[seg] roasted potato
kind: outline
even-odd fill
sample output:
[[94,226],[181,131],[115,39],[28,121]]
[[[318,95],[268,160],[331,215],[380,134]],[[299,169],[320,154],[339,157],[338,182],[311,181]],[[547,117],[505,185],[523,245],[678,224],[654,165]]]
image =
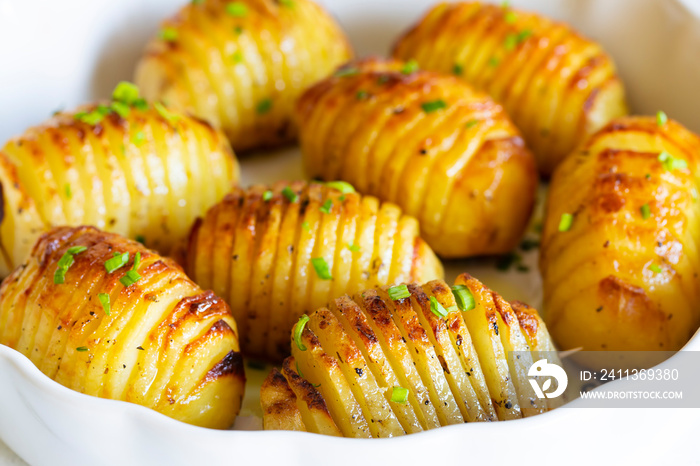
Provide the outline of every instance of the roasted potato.
[[555,341],[564,349],[647,351],[680,349],[697,329],[700,322],[699,254],[696,242],[700,234],[700,205],[698,201],[700,138],[660,113],[656,120],[650,117],[632,117],[615,120],[591,137],[560,165],[552,178],[543,233],[540,264],[544,285],[545,318]]
[[550,409],[546,401],[538,399],[528,381],[527,371],[533,364],[532,354],[560,364],[542,321],[534,310],[519,303],[513,308],[498,295],[467,274],[458,276],[453,290],[442,280],[364,291],[353,298],[342,296],[298,322],[292,330],[292,355],[285,360],[282,372],[273,369],[260,390],[264,427],[269,430],[297,430],[350,437],[391,437],[464,422],[505,420],[535,415]]
[[240,408],[245,379],[235,322],[226,303],[209,291],[203,291],[187,277],[178,265],[133,241],[89,227],[59,227],[43,235],[36,244],[29,259],[4,280],[0,289],[0,342],[24,354],[45,374],[64,386],[89,395],[139,404],[186,423],[213,428],[227,428],[232,424]]
[[149,99],[162,100],[172,106],[202,118],[223,129],[236,151],[277,145],[291,141],[296,137],[296,129],[290,120],[294,102],[303,89],[329,73],[353,55],[348,41],[334,20],[319,6],[310,0],[206,0],[187,4],[172,18],[164,22],[159,35],[150,42],[138,66],[135,79]]
[[279,183],[272,187],[255,186],[246,191],[237,189],[209,211],[202,221],[195,224],[191,233],[186,263],[189,275],[201,286],[212,290],[228,302],[241,329],[243,354],[279,362],[289,353],[288,331],[300,316],[326,304],[330,299],[366,288],[405,281],[435,279],[443,276],[442,266],[432,251],[419,236],[418,222],[413,218],[404,215],[397,206],[387,203],[381,204],[376,198],[357,195],[347,183],[324,185],[316,183],[296,182],[290,184]]
[[579,142],[614,118],[628,114],[624,90],[612,59],[598,44],[580,35],[566,24],[555,22],[536,14],[477,2],[439,3],[431,9],[422,20],[400,38],[393,51],[394,57],[404,60],[413,59],[426,69],[455,74],[482,90],[488,91],[496,101],[502,103],[522,132],[529,147],[534,151],[540,172],[548,176],[557,164],[576,147]]
[[345,65],[333,76],[308,89],[299,100],[297,108],[304,165],[308,175],[328,180],[343,179],[355,185],[359,191],[399,205],[405,212],[418,218],[424,238],[439,255],[448,258],[508,252],[516,246],[526,226],[533,206],[537,177],[534,159],[500,105],[495,104],[489,97],[456,78],[415,70],[410,63],[368,59]]
[[9,141],[0,151],[0,193],[3,197],[0,218],[0,276],[5,277],[26,259],[40,234],[55,226],[87,224],[145,242],[149,246],[167,254],[178,241],[184,240],[194,220],[222,198],[239,179],[239,167],[225,137],[205,123],[168,110],[158,103],[151,107],[138,97],[138,90],[126,82],[116,88],[113,102],[86,106],[73,113],[59,113],[42,125],[29,129],[22,135]]

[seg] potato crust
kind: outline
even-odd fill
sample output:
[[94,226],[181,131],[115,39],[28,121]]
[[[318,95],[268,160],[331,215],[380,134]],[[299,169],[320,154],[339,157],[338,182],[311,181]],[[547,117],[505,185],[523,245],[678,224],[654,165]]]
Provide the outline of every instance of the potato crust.
[[[700,210],[698,202],[698,163],[700,155],[700,138],[672,120],[662,124],[649,117],[630,117],[613,121],[590,138],[555,170],[549,193],[542,243],[540,266],[544,280],[545,318],[556,342],[565,349],[647,351],[680,349],[697,329],[700,322],[699,254],[697,240],[700,236]],[[571,228],[560,231],[559,225],[563,214],[572,214]]]
[[[133,241],[89,227],[59,227],[41,236],[29,259],[4,280],[0,288],[0,342],[24,354],[47,376],[67,387],[89,395],[139,404],[181,421],[198,426],[223,429],[231,426],[240,408],[245,382],[243,362],[239,348],[236,324],[226,303],[210,291],[204,291],[188,278],[178,265]],[[65,282],[57,284],[54,277],[62,258],[76,248],[85,249],[72,255],[74,261],[65,274]],[[104,264],[116,254],[128,253],[128,262],[110,274]],[[137,252],[141,255],[137,271],[141,278],[127,287],[122,281],[129,270],[134,269]],[[101,302],[107,295],[109,305]]]
[[296,130],[291,119],[293,104],[303,89],[329,73],[353,55],[345,35],[329,14],[311,0],[295,0],[288,2],[273,0],[208,0],[196,4],[189,2],[173,17],[163,23],[160,34],[149,43],[136,71],[135,80],[149,99],[162,100],[174,107],[198,116],[223,129],[236,151],[273,146],[292,141],[296,138]]
[[305,171],[312,177],[328,180],[343,179],[355,185],[359,191],[399,205],[409,214],[419,219],[424,238],[441,257],[461,257],[508,252],[516,246],[525,228],[533,206],[537,177],[534,159],[500,105],[495,104],[486,94],[476,91],[459,79],[430,72],[412,70],[401,62],[367,59],[345,65],[334,75],[308,89],[298,101],[297,110]]
[[[537,398],[527,380],[527,370],[534,362],[528,351],[560,364],[545,327],[535,310],[519,303],[510,304],[468,274],[461,274],[456,281],[456,285],[466,286],[474,298],[474,308],[460,312],[449,286],[439,279],[422,285],[408,284],[409,297],[392,300],[386,287],[366,290],[352,298],[344,296],[313,312],[304,326],[297,344],[292,330],[292,355],[284,361],[285,368],[296,367],[296,371],[271,372],[261,390],[264,425],[277,429],[324,433],[306,421],[298,422],[302,410],[312,407],[324,413],[325,424],[335,436],[337,430],[347,437],[391,437],[464,422],[505,420],[538,414],[553,408]],[[304,379],[311,394],[302,400],[292,394],[288,388],[299,381]],[[396,387],[408,390],[406,400],[392,399]],[[446,316],[434,312],[435,301],[445,309]],[[508,357],[508,351],[522,351],[520,358]]]
[[58,114],[43,124],[29,129],[22,135],[9,141],[0,151],[0,190],[3,208],[0,220],[0,276],[4,277],[26,260],[40,234],[56,226],[87,224],[131,238],[139,238],[149,247],[168,254],[172,246],[185,239],[193,221],[224,196],[239,179],[239,166],[225,137],[204,122],[165,110],[131,108],[124,118],[113,111],[96,123],[86,122],[85,116],[108,108],[109,103],[82,106],[75,112]]
[[[208,211],[204,219],[195,225],[190,236],[187,266],[188,274],[203,287],[212,289],[228,302],[241,329],[243,351],[245,355],[279,361],[289,354],[288,331],[301,315],[326,304],[330,299],[368,287],[415,280],[426,280],[443,277],[442,265],[419,235],[418,223],[414,218],[404,215],[397,206],[386,203],[382,204],[375,198],[338,190],[319,183],[294,182],[290,183],[280,182],[271,187],[253,186],[247,190],[237,189]],[[327,265],[331,279],[316,271],[313,263]]]
[[414,59],[426,69],[455,74],[492,96],[496,101],[501,102],[525,136],[528,146],[534,150],[540,172],[549,176],[556,165],[584,139],[613,119],[628,114],[624,90],[612,59],[598,44],[582,36],[565,24],[552,21],[537,14],[476,2],[439,3],[397,41],[393,51],[394,58],[405,60]]

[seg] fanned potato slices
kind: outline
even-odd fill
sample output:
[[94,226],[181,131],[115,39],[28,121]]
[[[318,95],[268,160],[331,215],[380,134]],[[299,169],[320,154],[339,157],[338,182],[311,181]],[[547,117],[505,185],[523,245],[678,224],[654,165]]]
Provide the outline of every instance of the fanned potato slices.
[[272,146],[291,141],[296,137],[296,130],[291,119],[294,102],[303,89],[329,73],[352,56],[348,41],[334,20],[319,6],[310,0],[206,0],[199,2],[189,2],[172,18],[163,23],[158,37],[151,40],[136,71],[136,80],[148,98],[162,100],[172,106],[198,116],[223,129],[236,151],[265,146]]
[[561,365],[543,324],[535,310],[520,303],[511,305],[468,274],[462,274],[452,289],[443,281],[435,280],[422,285],[412,284],[366,290],[352,298],[344,296],[300,319],[292,330],[292,355],[284,361],[284,371],[272,370],[261,389],[264,429],[305,431],[350,437],[390,437],[466,422],[514,419],[545,412],[558,404],[537,399],[528,380],[528,371],[533,362],[532,355]]
[[247,190],[237,189],[209,211],[203,220],[195,224],[191,233],[187,261],[188,274],[201,286],[213,290],[228,302],[241,329],[243,352],[247,355],[280,361],[289,354],[288,331],[300,316],[327,304],[331,299],[367,288],[409,281],[423,281],[443,277],[442,265],[428,246],[419,236],[418,222],[414,218],[404,215],[396,205],[379,202],[376,198],[358,195],[349,184],[340,182],[327,184],[295,182],[290,184],[278,183],[272,187],[254,186]]
[[342,179],[355,185],[359,191],[399,205],[407,213],[419,219],[424,238],[438,254],[444,257],[461,257],[508,252],[516,246],[525,228],[533,206],[537,177],[534,159],[500,105],[495,104],[486,94],[476,91],[459,79],[413,69],[411,63],[368,59],[344,65],[332,76],[308,89],[299,100],[297,110],[305,170],[311,177],[329,180]]
[[454,74],[490,94],[496,101],[501,102],[525,136],[528,146],[533,148],[541,174],[549,175],[557,164],[576,147],[581,140],[599,129],[612,119],[627,114],[624,90],[611,57],[596,43],[583,37],[565,24],[552,21],[536,14],[477,2],[439,3],[431,9],[421,21],[403,35],[394,47],[394,58],[405,60],[412,59],[426,69]]
[[700,271],[700,205],[698,198],[700,167],[700,138],[661,113],[656,119],[648,117],[632,117],[615,120],[590,138],[555,171],[550,188],[543,234],[540,265],[544,284],[545,318],[554,339],[564,349],[580,347],[588,351],[605,350],[634,351],[679,350],[700,326],[700,284],[698,278]]
[[222,429],[231,426],[240,408],[245,382],[243,363],[239,348],[236,324],[226,303],[209,291],[205,292],[189,279],[178,265],[133,241],[89,227],[60,227],[40,237],[28,260],[3,281],[0,291],[0,343],[23,353],[47,376],[67,387],[89,395],[139,404],[181,421],[195,425]]
[[194,220],[222,198],[239,179],[239,167],[224,135],[202,122],[168,110],[160,104],[151,107],[138,97],[138,90],[123,82],[115,91],[115,100],[110,103],[86,106],[73,113],[59,113],[42,125],[31,128],[22,135],[11,140],[0,150],[0,192],[2,196],[2,210],[0,216],[0,276],[6,276],[26,259],[40,234],[55,226],[88,224],[141,241],[163,253],[169,253],[172,246],[185,239]]

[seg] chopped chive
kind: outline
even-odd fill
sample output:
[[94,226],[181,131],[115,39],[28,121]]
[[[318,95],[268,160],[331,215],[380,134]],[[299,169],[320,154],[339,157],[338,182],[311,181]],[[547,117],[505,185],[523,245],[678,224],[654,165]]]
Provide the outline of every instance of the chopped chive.
[[268,190],[264,192],[262,196],[263,201],[267,202],[267,201],[271,200],[273,196],[273,192],[270,190]]
[[640,207],[641,217],[645,220],[649,218],[650,218],[651,212],[650,213],[650,208],[648,204],[645,204]]
[[645,177],[647,180],[651,178],[651,174],[649,173],[648,172],[645,176]]
[[121,254],[115,252],[115,255],[104,263],[106,269],[108,273],[112,273],[122,267],[128,262],[129,258],[129,253],[125,252]]
[[674,158],[669,152],[664,151],[659,154],[658,159],[662,164],[666,170],[671,171],[678,169],[686,169],[688,166],[686,161],[682,159],[678,158]]
[[231,56],[231,60],[235,63],[241,63],[243,60],[243,55],[241,51],[235,51]]
[[286,186],[282,191],[283,196],[289,200],[289,202],[294,203],[298,201],[299,195],[292,190],[289,186]]
[[347,244],[347,248],[351,251],[354,252],[358,252],[361,250],[360,246],[356,245],[352,242]]
[[329,214],[330,214],[333,204],[331,199],[327,199],[324,203],[319,209],[322,213]]
[[305,326],[310,319],[308,315],[305,314],[300,317],[298,321],[295,325],[293,333],[295,343],[300,351],[306,351],[307,349],[303,343],[301,339],[302,334]]
[[273,106],[273,102],[271,99],[267,98],[259,102],[256,108],[256,112],[260,115],[265,114],[270,112]]
[[105,293],[98,293],[98,298],[106,315],[109,316],[111,311],[110,296],[109,294]]
[[327,187],[332,188],[338,190],[343,194],[352,193],[356,192],[353,186],[349,183],[342,181],[333,181],[325,183]]
[[308,232],[310,232],[310,226],[308,222],[306,221],[304,221],[301,226],[303,227],[301,228]]
[[145,236],[141,235],[137,235],[135,238],[136,241],[140,243],[145,245],[146,241],[146,240]]
[[76,113],[74,117],[75,119],[87,124],[93,126],[101,122],[106,114],[99,108],[90,112],[82,112]]
[[76,351],[81,352],[87,352],[88,350],[88,348],[83,346],[79,347],[78,348],[77,346]]
[[128,287],[132,285],[138,281],[142,278],[140,274],[134,270],[129,270],[125,275],[120,278],[120,282],[126,287]]
[[139,252],[135,253],[134,262],[132,269],[133,271],[137,271],[140,266],[141,260],[141,253]]
[[497,67],[500,63],[500,59],[496,57],[491,57],[488,62],[488,65],[492,67]]
[[662,268],[658,265],[657,264],[653,264],[649,266],[649,269],[653,272],[657,274],[662,272]]
[[67,269],[63,268],[57,268],[54,274],[54,284],[63,284],[65,281],[65,274],[66,276]]
[[658,111],[656,116],[657,126],[662,127],[660,126],[664,126],[667,123],[668,119],[667,115],[662,111]]
[[133,136],[131,140],[133,144],[137,146],[137,147],[142,145],[145,142],[146,138],[145,133],[142,131],[137,131]]
[[422,103],[421,106],[424,112],[429,113],[442,109],[446,108],[447,106],[446,102],[441,99]]
[[409,393],[408,389],[398,386],[393,386],[391,396],[391,401],[395,403],[405,404],[407,401]]
[[479,120],[474,119],[467,122],[465,126],[466,129],[469,129],[479,124]]
[[63,255],[59,260],[57,264],[58,267],[63,269],[67,269],[74,264],[74,259],[73,254],[72,254],[67,251]]
[[150,107],[149,106],[145,99],[141,98],[137,98],[133,103],[132,106],[137,109],[140,110],[144,111],[148,109]]
[[453,69],[452,71],[454,75],[459,76],[461,76],[463,73],[463,65],[456,63],[455,65],[454,63]]
[[177,41],[178,37],[178,31],[174,28],[170,27],[166,27],[162,29],[161,29],[159,33],[159,37],[163,40],[167,42],[173,42]]
[[511,24],[515,23],[517,19],[517,17],[516,13],[512,11],[508,11],[507,13],[506,11],[504,18],[506,22],[506,23]]
[[122,118],[126,118],[129,116],[130,112],[130,107],[126,104],[122,102],[112,102],[110,108],[117,114]]
[[332,280],[333,278],[330,272],[329,266],[328,265],[324,258],[319,257],[317,258],[312,258],[311,261],[313,267],[318,277],[323,280]]
[[387,290],[390,298],[395,301],[401,299],[408,298],[411,296],[409,291],[407,285],[404,284],[391,287]]
[[515,34],[508,34],[505,39],[504,42],[504,47],[507,51],[511,51],[515,49],[515,48],[518,44],[518,36]]
[[337,70],[334,74],[335,77],[347,77],[354,76],[359,74],[359,69],[355,67],[344,67],[342,68]]
[[238,35],[242,34],[243,32],[243,27],[241,26],[237,26],[234,28],[234,32]]
[[72,255],[76,255],[81,253],[87,250],[87,247],[85,246],[76,246],[69,248],[67,251],[68,254]]
[[471,310],[475,308],[475,299],[473,295],[467,286],[463,285],[454,285],[451,289],[456,301],[458,308],[462,311],[467,311]]
[[369,97],[369,93],[368,92],[364,90],[361,90],[357,92],[356,97],[357,100],[364,100],[368,98]]
[[520,31],[517,36],[517,44],[520,44],[525,41],[530,37],[533,35],[533,31],[530,29],[525,29],[527,30]]
[[565,232],[570,230],[572,226],[574,218],[572,214],[568,213],[563,213],[560,219],[560,221],[558,227],[558,231],[561,232]]
[[231,2],[226,5],[226,12],[230,15],[236,17],[243,17],[247,16],[248,12],[248,8],[244,3],[240,2]]
[[413,73],[419,70],[419,66],[416,60],[412,59],[405,63],[401,69],[401,73],[408,75]]
[[434,296],[430,296],[430,309],[432,313],[439,317],[443,317],[447,316],[448,312],[447,311],[437,300]]
[[71,185],[68,183],[66,183],[64,187],[65,196],[67,199],[71,199],[72,198],[72,194]]
[[168,123],[172,124],[179,120],[179,116],[169,111],[163,104],[159,102],[155,102],[154,107],[162,118],[164,118]]

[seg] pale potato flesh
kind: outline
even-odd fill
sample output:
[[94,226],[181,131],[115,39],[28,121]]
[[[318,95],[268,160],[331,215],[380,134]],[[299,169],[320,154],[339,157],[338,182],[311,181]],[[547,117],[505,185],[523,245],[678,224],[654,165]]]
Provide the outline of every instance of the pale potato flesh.
[[[397,206],[354,192],[343,193],[337,189],[318,183],[295,182],[289,183],[280,182],[271,187],[253,186],[247,190],[237,189],[209,211],[191,232],[187,263],[188,274],[204,288],[211,289],[228,302],[241,329],[241,343],[245,355],[279,361],[289,354],[288,332],[301,315],[325,305],[334,298],[366,288],[410,281],[423,281],[443,277],[442,265],[431,250],[420,237],[417,220],[404,214]],[[324,277],[315,269],[314,262],[323,259],[332,278]]]
[[[402,72],[405,63],[376,59],[367,59],[343,65],[334,75],[310,87],[298,100],[296,115],[299,125],[304,167],[310,177],[331,180],[341,179],[350,182],[361,192],[394,203],[419,220],[425,240],[440,255],[446,257],[463,257],[507,252],[516,246],[525,228],[532,209],[537,178],[534,159],[500,105],[457,78],[424,71]],[[445,108],[429,108],[443,103]]]
[[443,2],[435,6],[396,42],[393,57],[403,60],[415,59],[422,68],[458,76],[478,88],[487,92],[498,102],[503,104],[536,156],[540,173],[550,175],[558,163],[574,149],[578,143],[613,119],[627,114],[624,89],[611,58],[598,44],[580,35],[566,24],[555,22],[537,14],[479,2]]
[[[3,207],[0,223],[0,276],[6,276],[26,259],[40,234],[56,226],[90,225],[134,239],[144,241],[147,246],[168,254],[185,239],[193,221],[224,196],[239,180],[238,163],[224,135],[203,122],[174,112],[163,115],[152,107],[145,109],[132,108],[124,118],[113,112],[94,125],[78,119],[78,112],[59,113],[42,125],[28,129],[24,134],[9,141],[0,151],[0,179]],[[98,105],[80,107],[79,112],[94,112]]]
[[[28,357],[43,373],[69,388],[89,395],[139,404],[181,421],[199,426],[224,429],[232,425],[240,408],[245,381],[236,324],[226,303],[211,292],[205,292],[189,279],[174,261],[160,256],[136,242],[89,227],[60,227],[40,237],[28,260],[5,280],[0,288],[0,343],[16,350]],[[73,247],[87,248],[73,256],[74,263],[67,269],[63,283],[56,283],[55,275],[60,259]],[[105,261],[125,252],[129,252],[129,260],[124,266],[110,273],[105,268]],[[141,278],[127,286],[120,281],[134,266],[137,252],[141,255],[137,271]],[[100,295],[109,296],[109,306],[102,305]]]
[[159,35],[149,43],[137,68],[135,80],[148,99],[165,101],[171,106],[205,119],[224,131],[236,151],[291,142],[296,136],[296,128],[291,118],[294,102],[303,89],[329,73],[352,56],[352,51],[344,34],[331,16],[312,0],[296,0],[287,3],[274,0],[244,0],[233,2],[226,0],[209,0],[195,4],[190,1],[173,17],[163,22]]
[[[468,274],[457,277],[456,284],[467,286],[475,299],[475,307],[461,312],[448,285],[439,279],[422,285],[408,284],[409,297],[391,299],[387,287],[366,290],[352,298],[346,296],[333,300],[328,308],[321,308],[310,314],[297,340],[292,329],[291,347],[293,356],[285,359],[285,371],[272,370],[261,390],[264,425],[268,428],[337,434],[335,429],[347,437],[390,437],[466,422],[508,420],[541,413],[556,407],[536,398],[528,381],[527,371],[533,361],[528,352],[539,355],[554,348],[536,311],[520,303],[509,304]],[[304,412],[317,409],[325,427],[317,429],[315,420],[305,420]],[[396,387],[408,390],[406,400],[391,398]],[[305,400],[299,400],[299,378],[307,382]],[[520,359],[508,358],[509,351],[523,352]],[[435,302],[440,303],[447,314],[443,317]],[[549,359],[559,362],[555,352]]]
[[[700,235],[700,205],[698,198],[700,167],[700,138],[672,120],[660,125],[654,117],[629,117],[613,121],[585,142],[561,164],[552,177],[543,232],[540,264],[544,287],[545,319],[553,338],[562,349],[582,348],[588,351],[678,351],[700,326],[700,282],[700,253],[697,242]],[[560,232],[561,217],[567,213],[574,216],[570,228]],[[674,167],[659,159],[662,152],[678,162]]]

